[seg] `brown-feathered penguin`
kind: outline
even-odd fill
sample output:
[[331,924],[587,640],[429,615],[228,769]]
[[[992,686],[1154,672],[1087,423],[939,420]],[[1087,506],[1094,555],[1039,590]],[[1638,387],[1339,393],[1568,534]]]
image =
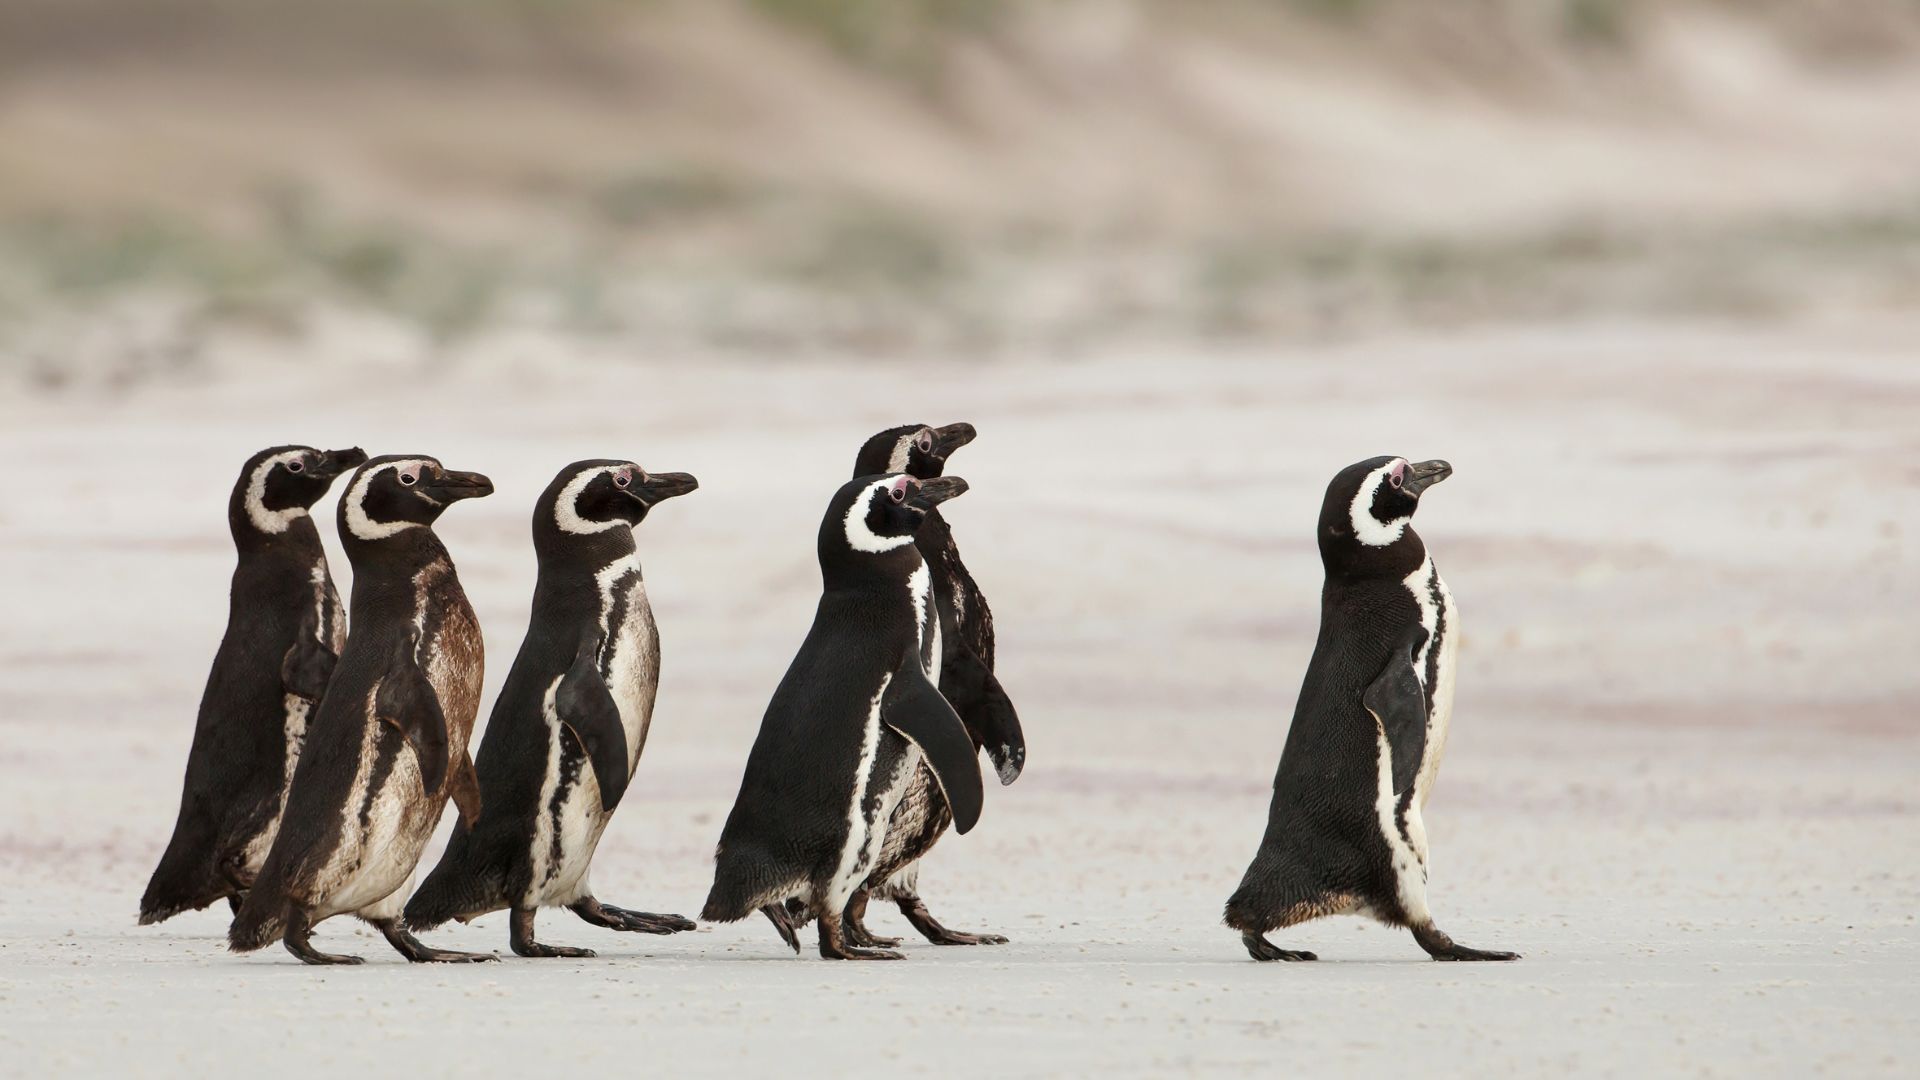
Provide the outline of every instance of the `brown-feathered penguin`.
[[924,759],[963,834],[977,821],[982,797],[977,752],[961,721],[930,679],[923,658],[938,624],[928,569],[913,543],[928,510],[965,490],[965,481],[950,476],[921,481],[902,474],[863,477],[845,484],[831,500],[817,539],[824,590],[811,629],[768,706],[717,849],[715,879],[701,918],[726,923],[762,910],[797,950],[786,903],[799,901],[799,918],[818,918],[820,954],[835,959],[898,959],[900,953],[851,945],[844,938],[842,918],[848,899],[877,864],[895,808]]
[[604,905],[593,896],[587,875],[596,845],[637,766],[650,725],[660,669],[659,644],[633,532],[657,503],[696,490],[697,480],[684,472],[651,474],[630,461],[594,460],[572,463],[559,473],[537,501],[531,527],[539,566],[528,632],[497,700],[476,760],[483,812],[475,824],[457,823],[445,854],[406,906],[406,923],[416,931],[510,907],[510,946],[518,956],[593,956],[590,950],[541,943],[534,938],[535,913],[543,906],[565,906],[589,924],[619,930],[664,934],[696,928],[691,920]]
[[235,904],[254,880],[274,838],[311,711],[320,700],[345,639],[346,620],[310,510],[340,474],[367,460],[359,448],[327,451],[301,446],[280,446],[257,452],[245,462],[228,502],[228,523],[239,556],[229,593],[229,619],[201,699],[174,832],[140,902],[139,923],[151,924],[224,898]]
[[1453,701],[1459,626],[1454,600],[1410,523],[1425,490],[1452,474],[1447,462],[1381,457],[1348,466],[1327,487],[1318,525],[1318,542],[1325,571],[1320,630],[1274,782],[1268,825],[1258,852],[1224,911],[1254,960],[1314,960],[1314,953],[1277,948],[1262,935],[1325,915],[1359,914],[1411,930],[1417,942],[1436,960],[1515,960],[1517,954],[1461,947],[1435,925],[1427,903],[1427,841],[1422,816],[1446,743]]
[[308,940],[315,924],[348,912],[372,924],[411,962],[485,960],[495,956],[429,949],[406,932],[399,920],[414,868],[450,796],[469,824],[479,816],[479,793],[467,747],[484,674],[481,631],[446,550],[430,526],[455,501],[489,495],[493,484],[480,474],[446,470],[431,456],[377,457],[357,470],[338,505],[339,532],[354,573],[347,641],[295,772],[278,835],[228,934],[235,952],[255,951],[277,939],[307,964],[358,963],[361,958],[320,953]]
[[[1026,747],[1018,714],[994,674],[995,645],[993,617],[984,595],[965,566],[952,533],[938,506],[928,511],[914,541],[929,569],[938,620],[937,643],[925,654],[929,673],[964,723],[975,746],[986,751],[1003,786],[1017,779],[1025,763]],[[846,934],[851,945],[897,947],[899,939],[876,937],[863,924],[869,897],[893,901],[910,924],[930,942],[940,945],[1003,944],[1005,936],[950,930],[935,919],[917,890],[919,862],[945,832],[953,819],[930,772],[922,764],[896,808],[876,867],[850,900],[845,915]],[[856,455],[853,476],[903,472],[922,481],[941,476],[951,454],[972,442],[977,432],[971,424],[957,423],[939,427],[916,424],[892,428],[872,436]]]

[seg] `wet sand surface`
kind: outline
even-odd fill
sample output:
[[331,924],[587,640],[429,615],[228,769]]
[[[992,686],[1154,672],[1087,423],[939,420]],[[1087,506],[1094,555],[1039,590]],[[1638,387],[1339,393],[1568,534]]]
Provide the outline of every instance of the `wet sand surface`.
[[[1220,355],[1146,349],[1084,361],[976,366],[672,359],[640,366],[499,361],[449,369],[298,365],[122,394],[0,398],[0,446],[10,463],[0,506],[0,871],[0,1072],[25,1075],[266,1069],[284,1075],[565,1069],[823,1075],[878,1069],[1132,1076],[1242,1069],[1436,1074],[1895,1074],[1920,1051],[1920,674],[1920,564],[1920,323],[1784,329],[1590,327]],[[502,952],[499,965],[414,968],[351,919],[323,924],[315,944],[368,957],[362,969],[306,969],[281,949],[229,956],[223,907],[138,929],[134,906],[171,826],[196,703],[226,612],[225,493],[248,452],[288,440],[426,454],[492,476],[499,494],[450,511],[440,526],[487,633],[487,708],[524,633],[534,568],[526,521],[535,495],[566,461],[615,455],[699,476],[702,489],[655,512],[638,537],[664,650],[663,682],[646,757],[594,864],[595,893],[614,905],[693,913],[761,711],[812,617],[818,515],[867,434],[898,422],[966,420],[982,434],[950,467],[973,487],[947,514],[997,617],[1001,675],[1026,723],[1031,761],[1016,786],[992,787],[979,829],[944,840],[923,869],[923,894],[945,923],[1009,935],[1002,948],[940,949],[910,942],[901,964],[834,964],[790,955],[760,921],[663,938],[613,935],[554,910],[540,917],[545,940],[599,949],[596,960],[521,960],[507,953],[504,915],[426,935],[432,944]],[[1261,835],[1269,783],[1319,615],[1312,527],[1326,480],[1344,464],[1379,453],[1449,458],[1457,474],[1428,494],[1416,523],[1463,609],[1460,688],[1448,758],[1428,811],[1435,915],[1462,943],[1524,952],[1517,965],[1433,964],[1404,933],[1337,918],[1278,935],[1321,963],[1255,965],[1218,915]],[[333,537],[331,497],[317,507],[343,592],[351,575]],[[876,908],[877,931],[912,934],[900,918]]]

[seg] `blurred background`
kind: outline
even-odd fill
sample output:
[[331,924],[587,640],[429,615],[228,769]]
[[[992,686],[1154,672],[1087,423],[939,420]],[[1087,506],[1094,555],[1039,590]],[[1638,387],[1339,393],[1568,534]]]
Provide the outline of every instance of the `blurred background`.
[[1643,318],[1771,322],[1912,309],[1920,284],[1920,4],[1898,0],[344,0],[8,0],[0,6],[0,365],[15,384],[122,383],[337,352],[435,363],[482,355],[517,363],[550,349],[630,359],[719,351],[778,361],[816,353],[1007,360],[1082,355],[1116,343],[1313,341],[1497,323]]
[[[724,1075],[829,1073],[857,1045],[870,1067],[940,1072],[990,1060],[997,1076],[1402,1071],[1410,1059],[1436,1075],[1896,1075],[1920,1053],[1920,618],[1920,0],[0,0],[0,881],[0,1061],[42,1075],[211,1070],[300,1048],[290,1074],[667,1065]],[[647,910],[696,912],[749,746],[818,601],[815,530],[865,437],[898,424],[967,421],[981,434],[951,465],[973,488],[945,514],[997,618],[1000,676],[1022,712],[1031,758],[1017,785],[991,788],[978,830],[941,841],[919,883],[944,923],[1011,937],[1000,950],[916,948],[904,964],[846,967],[793,958],[759,922],[641,941],[544,914],[545,939],[600,949],[601,960],[412,972],[351,919],[328,922],[317,941],[374,962],[316,977],[280,951],[228,956],[223,907],[136,929],[135,901],[166,839],[234,561],[222,508],[247,455],[286,442],[433,454],[498,486],[439,523],[487,637],[486,713],[528,625],[531,504],[564,462],[617,455],[701,478],[638,531],[665,662],[647,755],[593,866],[602,899]],[[1253,965],[1217,914],[1253,852],[1320,611],[1313,521],[1334,472],[1383,452],[1454,463],[1417,520],[1463,611],[1458,711],[1428,821],[1439,924],[1467,944],[1524,952],[1520,965],[1430,965],[1405,934],[1345,918],[1287,932],[1319,965]],[[502,950],[504,917],[434,932],[435,944]],[[350,587],[328,497],[314,508],[343,592]]]

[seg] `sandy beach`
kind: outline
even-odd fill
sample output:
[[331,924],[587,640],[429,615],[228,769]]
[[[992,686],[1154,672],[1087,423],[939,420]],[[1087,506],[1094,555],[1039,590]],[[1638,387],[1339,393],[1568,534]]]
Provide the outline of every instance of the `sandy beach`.
[[[1920,322],[1891,320],[1750,327],[1612,324],[1271,349],[1114,349],[1091,359],[973,366],[659,356],[622,364],[557,362],[532,344],[503,343],[445,368],[324,360],[320,348],[144,389],[1,397],[0,597],[0,1071],[10,1075],[459,1074],[555,1070],[810,1075],[909,1069],[1016,1076],[1410,1072],[1426,1075],[1901,1075],[1920,1049],[1919,777],[1920,529]],[[763,707],[812,616],[817,518],[864,437],[896,422],[969,420],[982,434],[951,463],[973,488],[947,515],[997,615],[1001,676],[1025,719],[1031,763],[1016,786],[991,788],[981,825],[928,858],[922,892],[946,924],[1008,935],[1003,948],[909,949],[901,964],[835,964],[791,953],[758,921],[663,938],[614,935],[549,911],[543,937],[600,950],[594,960],[521,960],[508,953],[503,915],[428,935],[434,943],[502,953],[494,966],[411,967],[351,919],[324,924],[317,945],[367,956],[363,969],[306,969],[279,948],[240,958],[224,951],[224,909],[137,929],[134,904],[170,829],[197,699],[223,622],[232,555],[222,511],[237,465],[257,447],[290,441],[426,454],[493,477],[498,495],[451,511],[439,526],[487,634],[488,706],[524,631],[534,568],[526,524],[534,496],[564,462],[607,455],[698,475],[702,489],[650,517],[638,537],[663,644],[664,678],[646,757],[594,865],[596,894],[616,905],[694,913],[710,880],[711,854]],[[1463,610],[1462,672],[1452,742],[1429,812],[1436,916],[1463,943],[1523,952],[1516,965],[1434,965],[1404,933],[1334,918],[1283,935],[1320,964],[1255,965],[1218,915],[1251,853],[1319,611],[1311,526],[1327,478],[1378,452],[1450,459],[1458,473],[1427,497],[1417,523]],[[333,536],[331,496],[318,509],[343,591],[351,574]],[[890,910],[875,929],[911,933]]]

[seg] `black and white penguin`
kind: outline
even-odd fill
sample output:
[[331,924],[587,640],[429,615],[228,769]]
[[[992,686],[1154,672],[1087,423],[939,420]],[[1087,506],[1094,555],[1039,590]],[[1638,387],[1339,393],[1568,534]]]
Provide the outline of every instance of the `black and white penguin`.
[[287,949],[306,963],[359,963],[361,958],[321,954],[308,940],[314,926],[331,916],[350,912],[372,924],[410,961],[494,960],[493,954],[455,953],[427,948],[405,931],[399,920],[416,864],[450,796],[469,825],[479,816],[479,791],[467,748],[484,675],[481,631],[447,551],[430,527],[452,502],[491,494],[492,483],[480,474],[448,471],[431,457],[409,455],[374,458],[356,471],[338,506],[339,532],[354,573],[349,636],[296,768],[279,833],[228,934],[232,950],[246,953],[283,938]]
[[322,696],[346,636],[345,617],[310,510],[339,474],[367,460],[360,448],[324,451],[302,446],[280,446],[258,452],[245,463],[228,502],[228,524],[239,555],[229,595],[229,620],[201,698],[175,831],[141,899],[139,921],[144,926],[225,898],[236,905],[257,874],[274,837],[311,711]]
[[962,834],[977,822],[982,796],[977,753],[964,725],[929,676],[924,657],[938,628],[929,571],[914,544],[915,533],[932,507],[967,490],[964,480],[947,476],[923,481],[895,474],[855,479],[832,498],[817,537],[824,590],[812,627],[768,706],[716,853],[716,876],[701,917],[710,921],[736,921],[760,909],[798,951],[786,904],[796,899],[802,919],[818,918],[821,956],[840,959],[898,959],[899,953],[852,945],[844,939],[842,916],[848,900],[878,863],[893,812],[924,759]]
[[[938,619],[938,645],[926,657],[930,675],[966,726],[976,748],[986,751],[1003,785],[1013,783],[1024,767],[1026,748],[1018,715],[994,674],[995,643],[992,614],[985,597],[964,564],[947,522],[937,507],[928,512],[914,540],[930,571]],[[875,871],[849,901],[844,922],[851,945],[894,947],[899,939],[875,937],[863,924],[869,897],[893,901],[910,924],[931,943],[942,945],[1003,944],[1005,936],[949,930],[933,917],[917,890],[919,861],[944,834],[952,819],[933,778],[923,764],[897,806]],[[941,476],[951,453],[973,442],[977,432],[970,423],[941,426],[905,425],[875,434],[856,455],[854,477],[903,472],[922,481]]]
[[563,468],[536,503],[532,528],[539,567],[529,630],[492,712],[476,762],[483,810],[477,824],[457,823],[445,854],[404,909],[406,923],[416,931],[510,907],[510,946],[518,956],[593,956],[591,950],[547,945],[534,939],[534,917],[541,906],[565,906],[591,925],[665,935],[697,926],[678,915],[656,915],[604,905],[592,895],[587,873],[596,846],[638,763],[649,729],[660,669],[658,639],[632,531],[658,502],[696,490],[696,478],[684,473],[649,474],[633,462],[591,459]]
[[1325,571],[1320,630],[1275,778],[1268,825],[1258,853],[1225,908],[1225,923],[1241,932],[1245,946],[1255,960],[1314,960],[1313,953],[1277,948],[1263,934],[1329,914],[1361,914],[1410,931],[1435,960],[1515,960],[1517,954],[1460,947],[1435,925],[1426,898],[1428,847],[1422,816],[1446,743],[1454,695],[1459,626],[1454,600],[1411,522],[1423,491],[1452,474],[1449,463],[1380,456],[1337,473],[1327,489],[1318,524],[1318,542]]

